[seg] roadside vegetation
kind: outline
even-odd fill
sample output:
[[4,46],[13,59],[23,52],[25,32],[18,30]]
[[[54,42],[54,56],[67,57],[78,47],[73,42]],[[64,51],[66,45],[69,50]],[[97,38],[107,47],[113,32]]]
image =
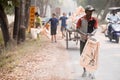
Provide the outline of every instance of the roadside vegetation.
[[37,40],[28,39],[27,41],[22,43],[18,46],[11,46],[6,50],[4,49],[0,55],[0,77],[6,77],[3,75],[8,74],[13,71],[13,70],[19,63],[21,59],[22,58],[26,55],[33,54],[39,50],[37,49],[41,49],[45,47],[44,46],[48,45],[46,44],[48,41],[48,39],[44,36],[41,35],[39,39]]

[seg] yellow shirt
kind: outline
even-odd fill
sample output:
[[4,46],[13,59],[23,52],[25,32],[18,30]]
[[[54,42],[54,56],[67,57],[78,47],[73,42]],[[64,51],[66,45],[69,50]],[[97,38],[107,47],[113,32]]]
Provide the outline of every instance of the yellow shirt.
[[36,17],[36,23],[37,23],[41,24],[39,25],[42,26],[42,21],[40,17]]

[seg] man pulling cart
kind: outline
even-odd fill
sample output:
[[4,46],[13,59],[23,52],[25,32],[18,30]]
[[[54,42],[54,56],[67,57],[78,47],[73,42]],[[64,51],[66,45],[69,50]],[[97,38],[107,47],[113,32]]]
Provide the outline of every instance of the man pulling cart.
[[[94,49],[91,48],[93,45],[94,40],[92,39],[93,40],[92,43],[90,37],[94,35],[96,32],[98,26],[98,22],[96,18],[92,17],[93,10],[94,11],[96,10],[90,5],[89,5],[85,7],[85,12],[86,14],[82,17],[79,19],[78,18],[77,24],[77,28],[78,34],[79,32],[81,36],[80,41],[80,53],[81,59],[80,61],[83,67],[84,73],[83,71],[82,77],[86,77],[87,76],[87,72],[89,69],[88,70],[88,65],[94,65],[94,64],[96,60],[94,59],[96,55],[95,56],[95,52],[97,48],[95,47],[92,48]],[[93,75],[92,78],[94,78]],[[95,45],[98,43],[94,44]],[[90,55],[89,53],[90,51]],[[87,60],[88,59],[90,60]],[[90,66],[89,67],[90,69]]]

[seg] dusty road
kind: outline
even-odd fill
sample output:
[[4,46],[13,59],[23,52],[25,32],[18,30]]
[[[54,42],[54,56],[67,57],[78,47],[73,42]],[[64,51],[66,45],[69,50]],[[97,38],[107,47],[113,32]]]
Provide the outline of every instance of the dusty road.
[[[69,48],[67,51],[65,44],[65,39],[61,39],[60,35],[58,35],[57,39],[58,39],[57,43],[51,43],[49,39],[47,39],[44,41],[42,42],[46,43],[41,47],[43,48],[37,48],[37,50],[33,52],[31,53],[33,54],[27,54],[23,56],[20,60],[20,62],[16,66],[12,72],[6,75],[5,74],[6,78],[0,79],[1,80],[92,80],[88,78],[82,78],[81,75],[83,71],[82,68],[79,63],[80,58],[79,51],[79,45],[77,45],[72,41],[71,40]],[[120,80],[119,74],[120,72],[119,68],[120,66],[120,62],[119,64],[120,58],[119,50],[120,48],[120,43],[118,44],[114,43],[114,40],[113,42],[109,42],[109,41],[99,30],[96,35],[96,36],[100,42],[99,62],[98,69],[95,73],[96,80]],[[28,53],[30,49],[30,52],[32,48],[31,47],[28,51]],[[37,42],[36,44],[38,44]]]
[[7,75],[6,74],[6,79],[0,79],[1,80],[68,80],[73,79],[72,70],[71,65],[69,61],[70,61],[70,57],[66,49],[61,43],[65,41],[63,39],[58,38],[58,39],[57,43],[51,43],[49,39],[46,41],[44,46],[41,46],[43,47],[39,49],[39,47],[35,52],[31,54],[27,54],[22,57],[19,61],[19,63],[12,72]]

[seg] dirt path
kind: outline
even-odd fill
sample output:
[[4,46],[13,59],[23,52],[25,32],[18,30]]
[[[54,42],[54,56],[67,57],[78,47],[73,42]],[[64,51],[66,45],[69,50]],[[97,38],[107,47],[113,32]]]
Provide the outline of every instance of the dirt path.
[[[72,77],[72,71],[69,60],[69,55],[66,49],[61,43],[62,43],[66,40],[62,39],[59,39],[59,37],[57,43],[51,43],[49,42],[51,41],[47,40],[44,46],[43,45],[41,49],[38,48],[35,52],[31,54],[27,54],[22,57],[19,63],[11,74],[7,75],[7,79],[5,80],[67,80],[72,79],[73,75]],[[2,80],[4,80],[3,78]]]

